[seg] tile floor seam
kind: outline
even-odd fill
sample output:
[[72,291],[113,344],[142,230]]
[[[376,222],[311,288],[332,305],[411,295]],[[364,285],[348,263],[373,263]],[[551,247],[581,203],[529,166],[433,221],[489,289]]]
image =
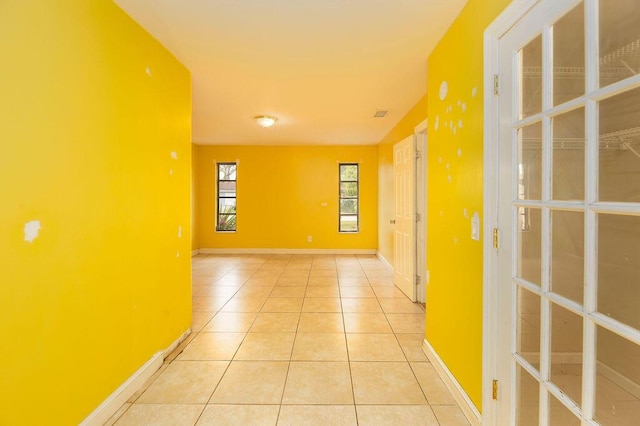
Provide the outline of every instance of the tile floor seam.
[[[302,305],[292,314],[298,314],[291,346],[286,353],[287,363],[282,390],[278,403],[266,405],[278,405],[275,421],[277,425],[283,420],[283,406],[303,406],[323,407],[340,406],[351,407],[355,416],[355,424],[360,424],[362,420],[357,406],[384,407],[397,407],[426,406],[435,419],[436,415],[428,401],[425,391],[417,376],[413,363],[424,362],[409,360],[416,358],[413,340],[420,336],[400,339],[400,334],[424,334],[424,331],[411,331],[420,328],[414,317],[402,317],[410,307],[404,308],[403,303],[394,302],[407,297],[386,289],[398,289],[393,284],[389,284],[388,275],[382,271],[378,259],[371,256],[351,256],[327,255],[298,257],[294,255],[283,257],[278,255],[242,256],[228,256],[233,266],[225,268],[225,257],[217,255],[205,255],[202,259],[210,260],[215,267],[209,267],[205,264],[198,266],[198,256],[194,260],[197,269],[203,271],[199,276],[206,277],[207,268],[217,277],[213,285],[198,288],[199,293],[193,296],[202,298],[198,301],[206,306],[207,299],[214,303],[217,294],[225,294],[226,302],[216,309],[208,320],[208,314],[203,314],[206,320],[203,325],[194,331],[180,352],[166,364],[170,365],[173,361],[188,362],[176,358],[198,337],[211,332],[206,330],[215,320],[229,302],[238,296],[249,297],[253,294],[265,294],[264,298],[259,307],[248,308],[248,312],[239,304],[238,312],[223,312],[229,314],[253,314],[248,327],[243,329],[243,337],[230,356],[226,366],[214,388],[195,421],[200,422],[209,406],[231,405],[239,407],[249,407],[253,405],[265,405],[264,403],[252,403],[235,401],[214,403],[213,399],[233,363],[270,362],[265,360],[237,360],[237,356],[251,333],[267,335],[280,332],[276,329],[264,331],[251,331],[260,316],[269,300],[287,298],[301,293]],[[345,370],[349,375],[350,394],[353,404],[308,403],[302,398],[300,403],[284,404],[291,371],[295,364],[320,366],[326,363],[341,363],[346,362]],[[353,367],[356,363],[363,366],[377,363],[384,372],[384,365],[393,363],[408,367],[411,372],[412,383],[416,382],[424,399],[421,405],[396,403],[391,400],[357,403]],[[342,321],[339,331],[327,331],[327,326],[320,326],[320,331],[308,330],[311,334],[326,335],[340,333],[346,361],[341,361],[341,356],[329,355],[329,359],[305,359],[305,357],[314,357],[313,352],[296,361],[294,357],[297,345],[304,334],[301,326],[304,313],[316,315],[306,316],[322,321],[326,318],[323,314],[335,314]],[[370,360],[360,361],[353,360],[353,353],[349,346],[349,334],[357,336],[380,334],[386,336],[390,333],[394,335],[393,340],[402,355],[396,358],[378,362],[375,354]],[[382,333],[378,330],[365,328],[365,332],[361,332],[357,323],[352,323],[351,334],[347,331],[347,316],[365,315],[378,315],[383,313],[384,322],[389,331]],[[337,292],[339,312],[333,312],[336,308],[319,303],[308,311],[303,311],[307,299],[325,298],[335,296],[327,296],[333,291],[318,291],[310,294],[310,287],[333,288]],[[288,267],[298,258],[301,264],[310,263],[304,278],[300,277],[301,283],[296,282],[298,273],[286,273]],[[354,312],[345,312],[345,305],[354,303],[346,300],[376,300],[375,305],[380,311],[368,312],[367,306],[359,303],[355,308],[349,308]],[[225,289],[214,290],[217,281],[219,286],[233,282],[237,289],[232,293]],[[120,418],[136,404],[143,405],[136,400],[128,405],[118,418]],[[241,273],[237,282],[228,274],[233,271]],[[275,308],[273,313],[287,313],[289,308]],[[251,291],[251,288],[267,287],[271,287],[268,293],[264,290]],[[212,335],[223,333],[237,333],[237,331],[214,331]],[[366,316],[360,318],[360,324],[367,324]],[[233,316],[224,316],[222,321],[233,320]],[[275,290],[304,287],[304,290]],[[374,291],[372,281],[378,285],[379,292]],[[216,414],[210,412],[206,419],[211,420]],[[459,410],[457,405],[441,405]],[[314,271],[333,270],[333,272],[311,272]],[[291,412],[287,412],[287,419],[291,419]],[[410,320],[408,327],[402,323]],[[292,396],[298,392],[292,389]],[[312,347],[319,345],[316,340]],[[401,340],[408,346],[403,347]],[[265,280],[262,287],[260,280]],[[344,297],[348,294],[355,297]],[[383,307],[382,298],[386,302]],[[422,308],[420,314],[425,315]],[[243,284],[236,285],[241,280]],[[382,297],[390,294],[392,297]],[[320,340],[327,343],[330,340]]]

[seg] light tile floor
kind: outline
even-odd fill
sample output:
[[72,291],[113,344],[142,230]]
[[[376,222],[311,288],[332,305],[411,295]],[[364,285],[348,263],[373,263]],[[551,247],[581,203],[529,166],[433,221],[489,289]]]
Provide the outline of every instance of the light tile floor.
[[193,332],[165,361],[162,367],[139,393],[133,396],[107,424],[126,425],[459,425],[468,425],[462,412],[421,349],[424,333],[424,309],[410,302],[393,284],[391,273],[375,256],[291,255],[199,255],[193,258]]

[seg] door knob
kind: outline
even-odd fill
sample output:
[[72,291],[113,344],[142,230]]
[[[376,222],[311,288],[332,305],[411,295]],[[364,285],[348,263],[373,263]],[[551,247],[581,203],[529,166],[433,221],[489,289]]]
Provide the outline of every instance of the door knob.
[[394,220],[393,218],[391,221],[390,219],[390,224],[394,225],[396,222],[395,218]]

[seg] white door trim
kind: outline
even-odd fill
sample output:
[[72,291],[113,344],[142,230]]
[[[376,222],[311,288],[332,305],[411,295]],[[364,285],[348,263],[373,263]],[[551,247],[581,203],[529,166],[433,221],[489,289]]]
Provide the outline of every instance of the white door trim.
[[[498,317],[496,307],[498,303],[497,284],[498,280],[497,261],[497,253],[493,246],[493,229],[497,227],[498,183],[499,99],[494,93],[494,75],[500,75],[498,43],[501,37],[509,31],[539,0],[515,0],[485,29],[484,38],[484,150],[483,214],[484,218],[483,235],[483,349],[482,419],[485,425],[497,424],[497,416],[496,405],[492,399],[493,381],[497,376],[497,350],[498,342],[497,327]],[[513,90],[510,88],[499,88],[503,90]]]
[[427,159],[428,123],[428,119],[425,119],[414,128],[415,149],[422,155],[416,159],[415,188],[416,188],[415,207],[416,213],[421,214],[421,220],[416,223],[415,236],[416,246],[416,263],[415,268],[416,274],[420,279],[420,283],[416,289],[416,301],[422,303],[426,303],[426,286],[428,278],[426,267],[427,248],[426,244],[427,234],[427,210],[428,196],[427,189],[428,163]]

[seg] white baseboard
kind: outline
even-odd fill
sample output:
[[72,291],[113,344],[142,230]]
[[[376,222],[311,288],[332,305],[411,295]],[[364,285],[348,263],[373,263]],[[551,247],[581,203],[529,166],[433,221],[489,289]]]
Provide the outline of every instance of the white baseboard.
[[205,254],[320,254],[318,255],[326,254],[367,255],[376,254],[376,249],[298,249],[276,248],[200,248],[198,253]]
[[422,347],[423,351],[431,362],[434,368],[449,390],[458,404],[471,425],[481,425],[482,421],[481,422],[482,417],[479,411],[462,387],[426,339],[424,339]]
[[379,260],[390,270],[393,270],[393,266],[391,264],[380,252],[376,252],[376,255]]
[[110,395],[88,416],[80,424],[80,426],[94,426],[104,425],[120,408],[127,400],[139,390],[146,382],[162,365],[165,358],[190,334],[191,330],[188,329],[164,351],[160,351],[155,354]]
[[196,250],[192,250],[191,255],[192,257],[198,255],[200,251],[199,249],[194,249]]

